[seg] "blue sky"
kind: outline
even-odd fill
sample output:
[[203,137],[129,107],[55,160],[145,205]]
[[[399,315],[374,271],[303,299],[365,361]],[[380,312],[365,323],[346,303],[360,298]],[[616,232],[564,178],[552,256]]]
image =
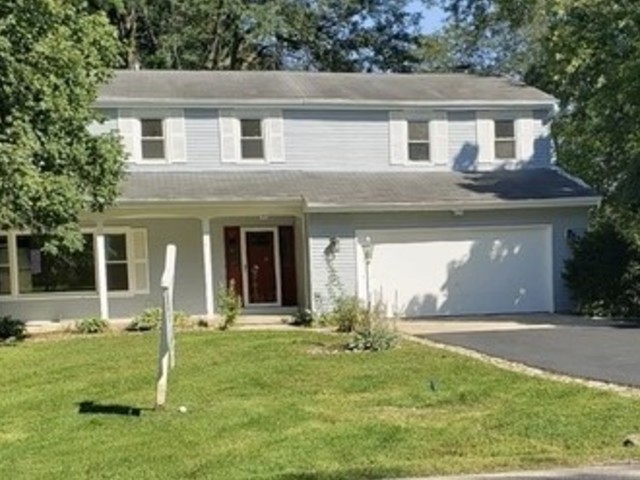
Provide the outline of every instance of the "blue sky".
[[431,33],[440,28],[443,24],[446,18],[445,12],[441,9],[437,7],[428,8],[427,10],[421,0],[414,0],[410,6],[410,11],[419,11],[423,13],[422,26],[423,33]]

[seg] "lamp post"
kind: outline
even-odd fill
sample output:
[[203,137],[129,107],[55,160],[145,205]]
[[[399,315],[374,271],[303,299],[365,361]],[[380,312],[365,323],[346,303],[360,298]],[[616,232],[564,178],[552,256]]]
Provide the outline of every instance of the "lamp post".
[[363,251],[365,263],[365,274],[366,296],[367,316],[369,317],[368,320],[370,320],[371,304],[370,279],[370,266],[373,255],[374,250],[374,246],[371,240],[371,236],[366,236],[361,243]]

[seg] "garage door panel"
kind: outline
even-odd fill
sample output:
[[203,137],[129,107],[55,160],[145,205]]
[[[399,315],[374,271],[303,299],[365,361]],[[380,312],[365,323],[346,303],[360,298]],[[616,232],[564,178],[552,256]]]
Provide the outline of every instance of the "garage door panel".
[[550,236],[547,228],[523,228],[504,230],[409,231],[383,232],[369,232],[375,247],[370,269],[370,286],[373,298],[386,303],[389,314],[409,317],[435,315],[529,312],[551,310],[550,267]]

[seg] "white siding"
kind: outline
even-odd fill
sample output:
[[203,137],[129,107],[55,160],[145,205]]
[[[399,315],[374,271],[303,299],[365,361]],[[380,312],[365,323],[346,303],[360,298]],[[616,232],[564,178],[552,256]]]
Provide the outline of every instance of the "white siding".
[[529,160],[532,165],[540,166],[549,165],[552,160],[552,145],[550,127],[549,113],[546,111],[534,111],[533,116],[533,157]]

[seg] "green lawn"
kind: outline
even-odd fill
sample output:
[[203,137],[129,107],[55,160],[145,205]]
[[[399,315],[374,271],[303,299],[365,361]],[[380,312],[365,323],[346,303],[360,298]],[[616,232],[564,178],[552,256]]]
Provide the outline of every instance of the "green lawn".
[[[500,470],[638,459],[640,454],[620,446],[625,434],[640,431],[640,401],[577,386],[560,384],[503,371],[479,362],[407,342],[394,351],[370,354],[318,353],[342,340],[339,336],[302,332],[195,332],[178,334],[178,365],[170,377],[169,404],[165,412],[143,411],[141,417],[77,413],[79,401],[150,407],[154,399],[157,344],[156,333],[61,339],[0,348],[0,479],[63,479],[86,478],[130,479],[245,478],[296,479],[371,478]],[[181,404],[189,409],[185,415],[176,410]]]

